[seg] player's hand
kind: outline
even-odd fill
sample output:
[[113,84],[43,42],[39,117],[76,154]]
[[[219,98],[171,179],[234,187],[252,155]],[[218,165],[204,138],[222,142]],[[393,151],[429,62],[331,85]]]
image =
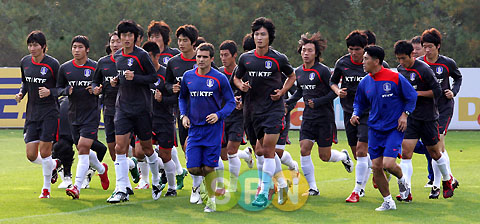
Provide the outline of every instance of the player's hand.
[[178,82],[172,86],[172,90],[174,94],[175,92],[175,94],[179,92],[181,87],[180,82]]
[[71,86],[69,86],[69,90],[68,91],[70,96],[73,92],[73,87]]
[[275,94],[272,94],[270,95],[272,100],[275,101],[279,100],[283,95],[283,93],[280,89],[276,89],[275,91],[274,89]]
[[356,125],[360,124],[359,117],[355,115],[352,115],[351,119],[350,117],[350,123],[354,126],[358,126]]
[[401,132],[404,132],[406,130],[407,126],[407,117],[408,117],[405,113],[404,111],[398,120],[398,125],[397,130]]
[[447,99],[451,99],[454,98],[454,95],[452,91],[448,89],[447,88],[444,92],[444,93],[447,98]]
[[125,71],[125,76],[126,80],[133,80],[134,76],[134,72],[129,70]]
[[157,89],[156,89],[154,97],[156,101],[157,100],[158,102],[162,102],[163,96],[162,98],[162,93]]
[[99,85],[101,86],[96,86],[93,91],[94,95],[100,95],[100,94],[102,91],[103,85]]
[[190,121],[188,117],[187,116],[183,116],[182,121],[182,125],[186,128],[190,128]]
[[313,109],[315,105],[314,106],[314,101],[311,99],[309,99],[308,102],[309,107]]
[[118,76],[115,77],[110,80],[110,83],[113,88],[114,87],[117,85],[118,81]]
[[218,121],[218,117],[216,113],[213,113],[211,114],[206,117],[206,121],[210,124],[213,124],[217,122]]
[[23,94],[20,92],[15,95],[15,99],[17,103],[20,103],[23,98]]
[[243,108],[243,104],[241,96],[235,96],[235,99],[236,105],[235,109],[240,110],[244,109]]
[[248,92],[251,87],[249,83],[249,81],[245,82],[242,82],[242,85],[240,89],[242,92]]
[[50,94],[50,90],[45,87],[39,87],[39,97],[42,98],[48,97]]
[[84,89],[86,90],[90,93],[88,94],[93,94],[93,91],[92,86],[89,86]]
[[337,91],[337,95],[341,98],[345,98],[347,95],[347,88],[342,88]]

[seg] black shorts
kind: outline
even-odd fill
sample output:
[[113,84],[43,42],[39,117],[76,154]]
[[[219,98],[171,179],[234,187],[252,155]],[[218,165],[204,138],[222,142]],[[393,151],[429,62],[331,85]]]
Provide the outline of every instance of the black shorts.
[[147,113],[135,115],[128,115],[117,110],[115,116],[114,123],[115,121],[115,135],[124,135],[128,133],[134,133],[139,139],[144,141],[152,139],[152,117],[151,113]]
[[439,129],[439,134],[441,134],[446,135],[447,133],[448,128],[450,124],[453,113],[453,107],[449,107],[441,108],[439,106],[439,117],[438,121]]
[[246,135],[248,140],[252,146],[255,146],[257,141],[257,139],[254,128],[253,127],[253,122],[245,120],[244,127],[245,133]]
[[160,148],[165,149],[172,149],[175,144],[175,125],[176,124],[173,123],[169,124],[154,124],[153,127],[153,135],[152,139],[154,140],[153,144],[158,145]]
[[51,117],[41,121],[25,121],[24,128],[24,139],[25,143],[34,142],[34,141],[51,142],[57,141],[58,128],[59,122],[58,118]]
[[181,146],[183,147],[185,144],[186,140],[188,136],[188,128],[185,128],[182,123],[182,122],[178,116],[177,117],[178,133]]
[[290,127],[290,112],[288,112],[285,116],[285,127],[283,131],[281,132],[278,140],[276,144],[278,146],[285,146],[286,144],[290,144],[288,136],[288,134]]
[[407,130],[406,128],[404,139],[421,139],[424,145],[427,146],[432,146],[438,143],[439,139],[439,126],[437,121],[423,121],[415,119],[408,117],[407,124]]
[[243,140],[244,131],[243,127],[243,123],[242,119],[237,121],[229,122],[224,122],[223,129],[224,129],[222,139],[222,148],[226,147],[229,141],[236,142],[242,142]]
[[253,126],[257,139],[260,139],[264,137],[264,134],[280,134],[285,128],[285,118],[284,114],[270,114],[272,115],[257,116],[253,117]]
[[99,124],[97,123],[89,123],[91,124],[77,125],[72,125],[72,137],[75,144],[77,145],[80,138],[81,137],[82,137],[95,140],[96,138],[97,140],[98,128]]
[[331,123],[315,122],[303,120],[301,125],[300,134],[300,141],[304,140],[308,140],[315,141],[319,147],[329,147],[334,143],[338,143],[337,136],[337,131],[335,123]]
[[361,123],[356,126],[354,126],[350,123],[350,119],[352,115],[352,113],[350,113],[344,112],[344,124],[348,142],[349,146],[356,146],[357,142],[361,142],[368,143],[368,124],[367,126],[368,118],[368,114],[361,115],[359,120],[360,122]]
[[109,143],[115,142],[115,129],[114,120],[114,116],[106,115],[104,115],[104,124],[105,130],[106,142]]

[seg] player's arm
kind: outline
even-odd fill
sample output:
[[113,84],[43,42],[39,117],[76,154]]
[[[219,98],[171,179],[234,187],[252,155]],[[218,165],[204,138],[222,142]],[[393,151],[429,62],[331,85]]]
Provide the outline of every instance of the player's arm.
[[100,60],[97,65],[97,67],[94,73],[92,83],[93,92],[95,95],[99,95],[102,91],[104,77],[102,68],[103,64],[102,60]]
[[180,118],[182,121],[182,125],[187,128],[191,127],[190,126],[190,120],[188,117],[188,108],[189,90],[187,85],[186,84],[185,79],[185,75],[180,84],[181,86],[180,92],[179,93],[178,102],[180,113]]
[[416,106],[417,96],[418,93],[403,75],[399,75],[399,83],[401,91],[405,104],[404,112],[406,111],[411,114],[414,110]]
[[159,90],[161,92],[162,96],[162,102],[169,105],[173,105],[177,104],[177,102],[178,98],[176,94],[172,94],[168,92],[165,86],[165,85],[161,86],[160,86],[156,89]]
[[236,69],[235,69],[233,74],[234,82],[235,86],[243,92],[248,92],[248,91],[251,87],[249,83],[249,81],[245,82],[244,83],[242,79],[245,75],[246,71],[245,65],[244,67],[243,59],[242,55],[239,60],[239,62]]
[[[54,80],[58,80],[59,74],[59,69],[60,65],[59,65],[58,61],[55,60],[54,63],[51,64],[53,74],[52,75],[54,79]],[[58,98],[59,94],[58,90],[57,89],[56,84],[55,86],[49,89],[50,93],[54,98]]]
[[[322,105],[332,102],[337,96],[337,94],[332,90],[334,89],[330,89],[330,90],[326,95],[311,99],[312,100],[314,104],[314,108],[317,108],[321,106]],[[330,73],[329,69],[325,69],[325,70],[320,71],[320,76],[323,83],[329,83],[330,79]]]
[[133,80],[133,82],[140,84],[148,84],[155,83],[157,80],[156,71],[152,61],[151,62],[151,58],[147,55],[142,53],[142,57],[140,62],[142,63],[142,66],[145,70],[145,75],[134,75]]
[[346,97],[347,93],[346,88],[342,88],[340,89],[338,85],[339,84],[342,77],[343,73],[340,66],[339,67],[339,62],[337,61],[332,75],[330,78],[329,83],[331,88],[335,94],[342,98]]
[[284,73],[283,74],[287,75],[287,79],[285,81],[282,89],[278,90],[279,89],[275,90],[275,94],[271,95],[272,100],[276,101],[277,100],[288,92],[289,89],[294,85],[296,78],[296,76],[294,70],[290,64],[287,57],[283,54],[279,61],[281,64],[279,69]]
[[366,85],[366,79],[363,79],[359,84],[356,93],[353,105],[353,112],[352,116],[350,120],[351,124],[355,126],[360,123],[359,121],[359,117],[363,114],[364,110],[369,107],[369,103],[366,97],[364,90],[364,85]]
[[73,90],[72,91],[72,87],[68,85],[68,82],[65,75],[64,66],[60,66],[56,87],[57,87],[58,96],[69,96]]
[[173,87],[172,89],[173,84],[176,84],[175,80],[175,76],[174,75],[171,67],[172,65],[172,63],[170,63],[170,59],[168,63],[167,61],[166,71],[165,82],[165,86],[167,90],[169,93],[173,93]]
[[457,95],[460,89],[460,87],[462,83],[462,76],[459,70],[455,61],[451,60],[450,64],[449,65],[449,69],[450,73],[449,76],[453,78],[453,82],[452,89],[453,96],[452,98]]
[[297,86],[296,90],[286,101],[287,106],[289,106],[293,104],[296,104],[303,96],[303,90],[300,86],[300,85],[297,80]]
[[27,84],[24,73],[23,67],[21,61],[21,68],[20,66],[21,72],[21,77],[22,81],[21,83],[21,87],[19,91],[20,92],[16,94],[15,98],[17,102],[18,103],[22,102],[21,101],[27,93],[28,91],[26,86]]
[[433,97],[436,99],[442,95],[442,91],[441,87],[436,78],[436,77],[431,69],[425,69],[426,76],[425,74],[425,81],[427,84],[431,89]]
[[217,116],[219,120],[223,120],[228,116],[229,116],[236,106],[236,104],[233,92],[229,83],[226,77],[222,76],[219,80],[220,80],[220,86],[222,93],[223,99],[225,103],[222,109],[216,112]]

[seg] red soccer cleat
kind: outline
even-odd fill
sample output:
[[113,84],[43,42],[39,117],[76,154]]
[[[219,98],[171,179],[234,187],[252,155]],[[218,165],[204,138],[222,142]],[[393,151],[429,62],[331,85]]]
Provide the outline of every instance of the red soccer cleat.
[[72,185],[72,186],[66,189],[66,193],[67,195],[72,197],[72,199],[79,199],[79,191],[75,185]]
[[[443,197],[445,198],[449,198],[453,196],[454,194],[454,189],[458,186],[458,182],[455,181],[452,175],[450,175],[450,180],[446,181],[442,181],[443,189]],[[453,185],[455,182],[455,188]]]
[[108,168],[107,164],[103,163],[101,164],[104,166],[105,170],[103,174],[99,174],[100,180],[101,180],[101,184],[103,189],[106,190],[109,188],[109,181],[107,173],[108,169]]
[[52,171],[51,184],[53,184],[57,182],[58,176],[58,171],[61,166],[61,161],[58,159],[56,159],[52,160],[56,162],[56,166],[54,167]]
[[355,192],[352,192],[350,196],[346,199],[346,202],[351,203],[355,203],[359,202],[359,194]]
[[43,199],[44,198],[50,198],[50,191],[49,193],[48,189],[43,189],[41,194],[40,194],[39,198]]
[[402,199],[401,196],[402,195],[398,195],[397,194],[396,199],[401,202],[404,201],[402,202],[407,202],[407,203],[411,202],[413,198],[412,197],[411,193],[410,192],[406,199]]

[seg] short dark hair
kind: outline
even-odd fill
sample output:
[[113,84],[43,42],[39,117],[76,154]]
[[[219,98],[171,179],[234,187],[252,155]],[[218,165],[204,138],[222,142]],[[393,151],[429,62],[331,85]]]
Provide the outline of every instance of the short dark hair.
[[226,40],[222,42],[219,48],[221,50],[228,50],[232,56],[236,53],[237,53],[237,44],[232,40]]
[[148,29],[147,33],[148,37],[150,37],[155,34],[159,34],[158,33],[161,35],[165,46],[168,46],[170,42],[170,34],[171,30],[168,24],[162,20],[160,21],[158,21],[152,20],[148,26]]
[[301,54],[302,48],[306,44],[310,43],[314,44],[315,48],[315,56],[316,54],[315,60],[317,61],[321,61],[321,56],[322,52],[326,49],[327,45],[327,40],[323,38],[323,37],[320,32],[317,32],[313,34],[306,33],[301,35],[301,39],[297,42],[299,43],[298,47],[297,52]]
[[144,30],[142,26],[139,24],[137,24],[138,30],[138,35],[139,33],[138,37],[140,38],[143,38],[144,34]]
[[110,47],[110,41],[113,36],[115,36],[119,37],[118,32],[116,31],[111,32],[113,33],[109,33],[109,36],[107,44],[105,47],[105,48],[107,55],[111,54],[112,53],[112,49]]
[[116,29],[118,33],[118,34],[120,38],[122,33],[127,33],[129,32],[134,34],[134,42],[136,42],[139,35],[139,28],[136,23],[132,20],[123,20],[119,22]]
[[256,46],[251,33],[247,33],[244,37],[242,41],[242,47],[246,53],[247,50],[248,51],[252,50],[256,48]]
[[156,55],[161,53],[159,48],[158,44],[154,43],[156,42],[150,41],[148,41],[144,43],[142,47],[146,52],[151,53],[155,56]]
[[260,17],[256,19],[255,19],[252,24],[251,26],[252,32],[252,37],[254,36],[254,32],[259,30],[259,29],[263,27],[267,29],[269,36],[269,46],[272,44],[275,38],[275,25],[274,25],[272,20],[264,17]]
[[30,33],[27,37],[27,45],[31,43],[38,43],[43,49],[44,47],[43,51],[45,54],[47,47],[46,38],[43,32],[39,30],[35,30],[31,32]]
[[73,37],[71,43],[71,48],[75,42],[81,43],[86,47],[84,48],[89,49],[89,40],[87,36],[80,35],[76,35],[78,36]]
[[412,43],[406,40],[398,40],[394,45],[394,51],[395,55],[399,55],[404,54],[410,57],[410,56],[414,49]]
[[190,39],[192,45],[194,45],[198,38],[199,34],[198,29],[193,25],[187,24],[179,27],[176,31],[176,35],[177,39],[180,35],[182,35]]
[[416,36],[412,38],[411,41],[412,44],[421,44],[421,36]]
[[199,45],[196,49],[196,51],[209,51],[209,53],[210,57],[214,57],[214,46],[210,43],[203,43]]
[[382,48],[379,46],[373,45],[375,46],[369,46],[364,49],[366,53],[370,56],[375,59],[379,59],[379,65],[382,65],[384,58],[385,54],[383,48]]
[[195,48],[197,48],[200,44],[205,43],[206,43],[206,39],[203,37],[199,36],[196,41],[194,45],[192,46]]
[[375,45],[376,43],[376,37],[375,33],[369,30],[364,30],[364,32],[367,37],[367,45]]
[[432,43],[437,47],[441,44],[442,40],[442,36],[440,32],[435,28],[431,28],[426,30],[422,33],[421,40],[421,41],[422,46],[425,42]]
[[368,39],[366,35],[362,32],[359,30],[354,30],[350,34],[349,33],[345,39],[346,41],[347,47],[354,46],[358,46],[363,48],[367,45],[368,41],[367,41]]

